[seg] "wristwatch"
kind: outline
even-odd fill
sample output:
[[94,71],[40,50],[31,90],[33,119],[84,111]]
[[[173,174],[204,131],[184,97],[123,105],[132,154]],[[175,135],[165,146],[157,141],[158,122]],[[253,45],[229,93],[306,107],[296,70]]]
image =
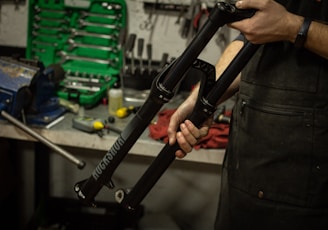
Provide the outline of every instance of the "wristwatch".
[[307,37],[307,35],[310,25],[312,21],[311,19],[305,17],[302,25],[298,33],[294,43],[295,47],[299,49],[302,48],[303,48],[304,45]]

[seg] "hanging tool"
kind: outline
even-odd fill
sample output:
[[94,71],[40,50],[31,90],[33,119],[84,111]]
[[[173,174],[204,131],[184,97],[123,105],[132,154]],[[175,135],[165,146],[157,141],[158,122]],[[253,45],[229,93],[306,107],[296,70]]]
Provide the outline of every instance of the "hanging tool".
[[33,37],[43,37],[56,39],[60,39],[61,37],[61,35],[59,34],[53,34],[41,32],[33,31],[32,32]]
[[191,3],[186,14],[185,13],[184,22],[182,27],[181,34],[182,38],[187,38],[190,32],[190,29],[191,27],[194,14],[196,5],[195,0],[191,0]]
[[126,88],[125,87],[124,80],[124,77],[123,79],[126,69],[125,71],[126,65],[126,55],[125,57],[126,51],[126,42],[127,30],[126,28],[122,28],[119,33],[118,42],[118,50],[121,50],[122,55],[123,53],[122,64],[119,70],[119,81],[120,79],[122,89]]
[[70,21],[66,18],[58,18],[46,17],[44,16],[40,17],[39,15],[35,15],[34,18],[34,20],[38,22],[45,21],[54,22],[60,24],[68,23]]
[[50,14],[52,13],[58,15],[66,15],[70,13],[69,11],[56,9],[52,9],[46,8],[48,9],[44,8],[40,8],[39,6],[35,6],[34,9],[35,13],[50,13]]
[[81,27],[93,27],[98,28],[96,27],[111,29],[119,30],[122,27],[119,25],[115,24],[111,24],[99,23],[86,21],[82,19],[78,20],[80,28]]
[[56,54],[62,57],[61,63],[66,63],[64,62],[74,60],[79,61],[92,62],[94,63],[103,64],[111,66],[115,66],[117,64],[118,60],[117,58],[113,59],[105,59],[93,58],[82,56],[70,55],[65,52],[65,51],[61,51]]
[[83,30],[72,29],[70,30],[71,32],[70,37],[72,38],[82,36],[92,37],[97,38],[102,38],[106,39],[113,40],[113,41],[117,39],[117,36],[114,34],[103,34],[97,33],[87,32]]
[[181,19],[185,13],[185,12],[187,9],[188,8],[187,5],[183,5],[185,6],[182,6],[179,13],[176,21],[175,24],[180,24]]
[[147,78],[151,78],[151,80],[153,76],[152,73],[152,45],[153,44],[149,43],[146,45],[147,61],[147,68],[144,69],[143,75],[147,77]]
[[[191,67],[201,70],[208,79],[202,77],[200,87],[198,99],[193,112],[188,118],[197,126],[199,126],[214,113],[216,101],[221,97],[228,87],[255,52],[259,46],[246,43],[242,49],[216,83],[215,80],[215,67],[203,61],[197,59],[198,56],[219,28],[226,24],[246,18],[250,17],[254,14],[254,10],[239,10],[231,4],[221,2],[216,4],[212,10],[208,20],[180,57],[165,68],[157,77],[154,81],[153,86],[146,101],[123,131],[116,141],[103,158],[88,179],[77,183],[74,188],[78,198],[90,205],[94,205],[94,198],[105,184],[112,189],[114,185],[111,180],[112,174],[140,136],[163,105],[171,99],[172,99],[179,84],[182,80],[187,70]],[[117,199],[126,210],[134,210],[169,166],[175,160],[175,153],[179,148],[177,142],[174,146],[166,145],[146,172],[133,189],[129,192],[123,189],[117,191]]]
[[116,46],[111,46],[113,47],[107,46],[95,45],[91,44],[87,44],[75,42],[73,39],[68,39],[67,42],[70,46],[66,49],[69,51],[71,51],[76,48],[84,48],[100,50],[109,51],[113,53],[118,53],[119,51]]
[[164,69],[167,64],[168,64],[168,60],[169,54],[167,53],[163,53],[162,56],[159,66],[158,71],[159,72]]
[[39,25],[35,23],[33,25],[33,29],[37,30],[42,29],[46,31],[48,30],[59,33],[60,32],[64,32],[68,30],[66,26],[63,26],[59,28],[60,27],[54,26],[45,26]]
[[96,17],[110,19],[114,19],[116,20],[121,18],[122,16],[122,14],[116,14],[112,15],[100,13],[93,13],[85,11],[80,11],[80,16],[81,18],[90,17]]
[[49,46],[56,47],[59,45],[57,43],[45,42],[37,41],[33,41],[32,44],[34,45]]
[[155,13],[156,11],[156,7],[159,1],[160,0],[156,0],[156,1],[153,5],[152,9],[151,9],[147,19],[142,22],[139,26],[140,29],[143,30],[149,30],[149,31],[153,29],[154,23],[152,21],[152,17]]
[[157,15],[156,10],[159,4],[159,0],[156,0],[156,1],[153,6],[153,12],[155,15],[155,17],[153,21],[152,26],[149,33],[148,41],[150,44],[153,40],[153,37],[155,29],[155,25],[157,24],[158,17],[158,13]]
[[143,65],[143,61],[142,57],[144,45],[144,39],[142,38],[138,38],[137,43],[137,49],[138,65],[139,63],[138,67],[135,68],[135,72],[134,75],[135,77],[139,77],[142,76],[142,72],[144,68]]
[[196,33],[202,26],[203,26],[207,19],[209,15],[209,11],[208,11],[206,3],[202,2],[200,6],[200,10],[199,11],[196,15],[193,20],[193,27]]
[[[126,53],[125,57],[130,56],[130,68],[127,69],[126,73],[134,75],[135,71],[135,65],[134,48],[136,38],[136,34],[130,34],[127,41],[126,48]],[[127,61],[126,62],[127,64]]]

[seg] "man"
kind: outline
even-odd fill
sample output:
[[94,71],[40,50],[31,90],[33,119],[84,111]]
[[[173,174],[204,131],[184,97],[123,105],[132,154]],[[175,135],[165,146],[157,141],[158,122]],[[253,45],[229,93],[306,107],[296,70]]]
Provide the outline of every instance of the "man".
[[[238,97],[234,109],[228,146],[223,167],[219,208],[215,227],[220,230],[229,229],[328,229],[328,24],[328,0],[243,0],[235,2],[239,9],[257,9],[256,14],[251,18],[232,23],[228,25],[240,31],[247,40],[256,44],[263,44],[240,74],[227,90],[218,103],[223,101],[238,92]],[[197,97],[196,89],[177,110],[172,116],[168,130],[170,144],[178,142],[181,148],[175,155],[181,158],[191,151],[199,138],[205,136],[208,131],[208,124],[198,129],[185,117],[191,112]],[[222,55],[216,66],[217,76],[223,71],[243,45],[243,39],[239,38],[232,42]],[[181,131],[176,132],[178,125]]]

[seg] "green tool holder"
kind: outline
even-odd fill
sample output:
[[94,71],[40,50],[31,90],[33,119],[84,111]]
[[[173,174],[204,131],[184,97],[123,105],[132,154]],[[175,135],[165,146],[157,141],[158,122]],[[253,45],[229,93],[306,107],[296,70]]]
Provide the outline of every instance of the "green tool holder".
[[58,96],[62,98],[75,101],[82,105],[88,106],[92,106],[99,102],[101,98],[105,97],[107,89],[111,87],[119,78],[123,60],[123,52],[120,45],[121,34],[126,28],[126,16],[127,8],[124,0],[29,0],[28,32],[27,51],[26,56],[30,59],[36,59],[41,61],[46,66],[59,63],[65,71],[65,78],[60,82],[60,86],[58,90]]

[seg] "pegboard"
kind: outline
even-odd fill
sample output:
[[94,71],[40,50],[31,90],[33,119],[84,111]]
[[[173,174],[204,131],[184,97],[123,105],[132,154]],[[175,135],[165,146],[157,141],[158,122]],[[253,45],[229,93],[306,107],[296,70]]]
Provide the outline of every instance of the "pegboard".
[[[129,33],[135,33],[137,36],[145,39],[145,43],[152,43],[153,47],[153,58],[156,60],[160,60],[163,53],[167,52],[171,58],[176,58],[182,53],[189,43],[191,38],[181,38],[181,26],[183,22],[182,18],[178,24],[177,22],[180,12],[164,11],[157,10],[151,19],[154,24],[153,30],[140,29],[140,25],[146,21],[149,17],[150,9],[144,9],[144,3],[156,3],[156,0],[149,0],[145,1],[141,0],[127,0],[128,10],[128,29]],[[234,38],[237,33],[229,28],[222,28],[212,39],[199,57],[209,62],[215,64],[221,54],[222,49]],[[158,0],[158,3],[165,3],[184,4],[186,5],[192,2],[190,0]],[[214,4],[214,1],[208,0],[209,4]],[[143,53],[143,58],[146,59],[146,52]],[[224,38],[224,41],[221,39]]]

